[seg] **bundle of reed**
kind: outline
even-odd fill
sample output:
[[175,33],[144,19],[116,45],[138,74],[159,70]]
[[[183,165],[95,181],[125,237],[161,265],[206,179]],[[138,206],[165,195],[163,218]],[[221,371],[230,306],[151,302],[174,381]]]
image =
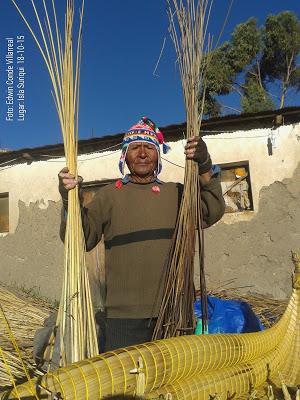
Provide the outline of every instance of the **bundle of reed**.
[[[222,400],[228,400],[228,398],[237,398],[252,391],[267,382],[271,382],[274,386],[281,387],[282,383],[292,387],[300,383],[300,257],[294,254],[295,271],[293,279],[293,291],[285,312],[279,321],[271,328],[259,332],[239,334],[191,335],[166,339],[105,353],[89,360],[82,361],[43,376],[35,387],[41,398],[53,398],[58,392],[63,400],[74,400],[101,399],[107,396],[122,394],[134,394],[140,375],[143,374],[144,397],[152,399],[171,393],[173,400],[196,399],[203,400],[216,397]],[[14,399],[17,394],[24,400],[35,394],[27,382],[5,395],[7,400]],[[141,369],[138,361],[143,360]]]
[[[6,288],[0,286],[0,304],[8,320],[15,338],[22,349],[32,349],[32,340],[37,329],[42,326],[44,320],[52,310],[51,306],[45,302],[36,301],[32,298],[21,298]],[[8,340],[6,333],[6,327],[1,319],[0,328],[0,348],[7,350],[14,348]],[[7,343],[7,347],[3,347],[3,343]]]
[[[0,286],[0,308],[1,306],[0,318],[0,389],[12,385],[12,380],[18,381],[27,378],[21,360],[22,358],[27,370],[31,373],[35,373],[36,369],[34,365],[32,346],[33,346],[33,340],[36,330],[42,326],[44,320],[52,309],[46,302],[27,298],[21,298],[15,295],[8,289]],[[17,352],[11,340],[5,318],[9,323],[9,328],[18,345],[20,353]]]
[[[22,357],[27,369],[31,375],[35,375],[39,372],[35,367],[32,357],[32,343],[35,330],[41,327],[44,319],[52,309],[51,305],[45,301],[33,297],[29,294],[22,298],[15,295],[10,291],[4,287],[0,287],[0,302],[10,323],[12,331],[19,345]],[[246,301],[250,304],[255,312],[260,318],[266,328],[272,326],[283,313],[287,305],[288,300],[278,300],[260,295],[250,294],[241,294],[236,287],[221,290],[219,286],[209,290],[207,294],[226,299],[234,299]],[[7,362],[14,380],[19,381],[23,380],[26,376],[18,355],[15,350],[8,336],[3,323],[0,323],[0,346]],[[0,390],[12,387],[11,377],[8,373],[3,361],[0,356]],[[264,398],[263,393],[266,392],[267,384],[259,391],[259,398]],[[234,282],[224,282],[223,287],[233,283]],[[257,389],[254,393],[258,393]]]
[[[8,389],[12,387],[12,382],[19,382],[23,381],[26,376],[23,366],[18,355],[11,351],[8,352],[1,349],[0,352],[0,391],[3,390]],[[35,369],[29,355],[21,352],[23,360],[25,367],[30,374],[34,374]]]
[[[188,333],[192,333],[195,326],[193,307],[194,297],[194,261],[196,234],[198,234],[200,262],[200,286],[202,291],[203,325],[205,330],[207,314],[204,268],[202,223],[201,210],[200,179],[197,164],[191,160],[186,160],[185,168],[184,189],[170,253],[166,269],[166,282],[163,299],[153,337],[154,339],[165,338]],[[178,5],[177,0],[173,0],[172,5],[169,0],[168,5],[168,12],[170,24],[170,32],[176,51],[181,79],[186,112],[186,135],[187,139],[200,134],[203,106],[203,99],[200,94],[204,92],[205,74],[207,59],[204,52],[205,41],[210,5],[210,0],[199,0],[196,5],[194,0],[180,0]]]
[[1,332],[4,336],[1,341],[0,354],[0,389],[2,389],[14,386],[15,388],[17,382],[25,378],[30,379],[31,374],[34,369],[30,352],[25,348],[21,349],[17,344],[3,309],[0,305],[0,319],[1,325],[5,327],[5,332]]
[[[39,13],[34,0],[30,0],[40,33],[39,38],[18,5],[16,0],[11,0],[29,29],[43,57],[50,76],[53,88],[53,95],[58,115],[63,138],[66,159],[66,163],[70,173],[78,178],[77,163],[79,93],[82,28],[84,5],[84,0],[82,0],[78,26],[77,45],[74,49],[74,0],[66,0],[66,8],[64,26],[64,41],[60,30],[54,0],[52,0],[52,17],[48,11],[46,4],[46,0],[42,0],[41,11],[45,20],[45,27],[43,27]],[[63,286],[55,332],[58,332],[60,339],[60,366],[98,354],[96,330],[88,278],[85,261],[85,242],[82,227],[80,206],[78,194],[78,186],[74,189],[69,191],[68,198],[68,208],[65,241],[64,273]],[[51,360],[54,342],[56,338],[54,332],[44,358]]]
[[[32,356],[33,339],[35,331],[41,327],[45,318],[53,309],[51,305],[45,301],[33,297],[29,294],[20,298],[20,292],[17,296],[6,288],[0,286],[0,303],[4,310],[11,327],[13,333],[19,345],[23,360],[29,372],[34,374],[38,371],[35,368]],[[208,290],[208,294],[225,299],[235,299],[245,301],[249,303],[266,328],[272,326],[281,316],[286,308],[288,300],[277,300],[265,296],[253,294],[241,294],[237,288],[221,289],[218,287]],[[5,327],[0,318],[0,346],[9,365],[13,377],[17,382],[25,378],[25,374],[20,361],[7,334]],[[11,387],[11,379],[0,356],[0,389],[7,387]],[[225,282],[223,287],[234,282]]]

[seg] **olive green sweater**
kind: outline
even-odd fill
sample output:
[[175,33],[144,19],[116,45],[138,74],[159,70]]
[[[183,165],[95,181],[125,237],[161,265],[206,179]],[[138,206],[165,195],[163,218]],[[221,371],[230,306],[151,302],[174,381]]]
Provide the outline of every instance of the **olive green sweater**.
[[[88,252],[100,242],[103,233],[105,244],[105,262],[107,291],[106,302],[106,310],[108,318],[145,318],[158,316],[164,283],[164,271],[178,212],[179,194],[179,187],[182,192],[182,185],[174,183],[146,184],[137,184],[129,182],[118,189],[115,184],[110,184],[100,189],[90,204],[82,208],[82,223]],[[203,185],[201,192],[204,224],[205,227],[212,225],[221,218],[224,212],[224,204],[219,178],[212,178],[208,184]],[[160,191],[155,193],[151,190],[154,185],[158,186]],[[64,220],[62,220],[62,236],[65,228]]]

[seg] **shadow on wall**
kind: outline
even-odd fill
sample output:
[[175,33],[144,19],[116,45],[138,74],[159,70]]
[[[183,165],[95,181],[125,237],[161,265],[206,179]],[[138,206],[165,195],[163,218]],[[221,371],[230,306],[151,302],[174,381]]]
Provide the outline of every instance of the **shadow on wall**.
[[6,237],[0,238],[0,270],[1,282],[10,285],[14,285],[28,289],[33,289],[34,292],[51,299],[59,299],[61,290],[61,280],[63,268],[63,246],[59,236],[59,229],[61,210],[61,202],[56,203],[50,200],[47,209],[41,209],[38,202],[26,206],[21,200],[19,203],[19,221],[15,233],[7,235]]
[[249,221],[243,221],[231,224],[219,223],[205,232],[206,240],[206,272],[209,287],[221,286],[233,278],[235,282],[229,286],[239,288],[245,287],[240,291],[258,293],[282,299],[289,297],[291,289],[291,280],[292,266],[290,253],[292,249],[300,251],[300,162],[292,177],[281,182],[275,182],[269,186],[262,189],[260,195],[258,213]]

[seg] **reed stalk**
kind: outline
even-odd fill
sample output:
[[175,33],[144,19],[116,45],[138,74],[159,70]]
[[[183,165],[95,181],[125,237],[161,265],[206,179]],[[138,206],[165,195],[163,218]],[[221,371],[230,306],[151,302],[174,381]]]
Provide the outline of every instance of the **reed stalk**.
[[[174,399],[192,399],[207,400],[217,394],[220,399],[237,398],[255,390],[268,382],[280,387],[284,381],[285,386],[293,387],[300,382],[300,328],[300,257],[293,253],[295,269],[293,277],[293,290],[287,307],[281,319],[271,328],[258,332],[239,334],[191,335],[157,341],[108,352],[44,375],[39,381],[37,388],[40,398],[58,398],[83,400],[108,398],[112,395],[132,395],[136,392],[138,384],[142,384],[140,388],[147,399],[160,398],[170,393]],[[28,382],[16,387],[22,399],[27,399],[34,395]],[[16,399],[16,390],[12,389],[10,393],[0,395],[0,399]]]
[[[66,0],[66,7],[64,25],[64,35],[62,36],[56,11],[55,0],[51,0],[51,14],[48,9],[46,0],[41,0],[41,12],[37,7],[34,0],[31,0],[32,10],[40,33],[35,32],[32,26],[15,0],[11,0],[30,31],[42,55],[51,79],[53,89],[52,93],[59,119],[64,145],[67,166],[71,174],[78,178],[77,162],[78,146],[78,125],[80,82],[80,69],[82,38],[82,29],[84,9],[84,0],[81,3],[77,35],[75,39],[74,14],[75,0]],[[70,363],[94,356],[98,353],[96,329],[85,260],[85,242],[82,228],[80,204],[78,193],[78,186],[68,193],[68,202],[67,225],[65,239],[64,266],[64,273],[60,305],[56,325],[60,338],[60,365],[64,366]],[[49,358],[52,352],[51,348],[48,348],[44,356]],[[54,333],[50,343],[55,341]]]
[[[198,234],[200,265],[200,282],[203,310],[203,326],[205,330],[207,309],[204,269],[204,263],[200,185],[200,179],[198,171],[198,166],[193,160],[186,160],[185,169],[184,190],[166,271],[166,284],[163,299],[154,333],[154,339],[166,338],[184,334],[193,333],[195,326],[193,305],[195,297],[194,292],[194,259],[196,238]],[[208,59],[205,51],[207,26],[211,4],[211,0],[168,0],[168,14],[170,25],[169,31],[174,45],[177,57],[176,61],[180,74],[187,121],[186,135],[187,139],[200,134],[204,100],[202,95],[205,91],[205,72]]]

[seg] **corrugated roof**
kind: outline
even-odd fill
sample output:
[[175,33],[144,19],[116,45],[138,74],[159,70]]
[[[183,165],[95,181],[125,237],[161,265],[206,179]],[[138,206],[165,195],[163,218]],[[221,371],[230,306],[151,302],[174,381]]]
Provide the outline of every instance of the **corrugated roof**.
[[[300,107],[289,107],[279,110],[267,111],[256,113],[248,113],[228,115],[221,117],[206,119],[202,120],[202,130],[205,135],[216,135],[225,131],[236,131],[242,129],[246,131],[254,128],[275,127],[277,123],[276,116],[283,116],[282,124],[288,124],[300,122]],[[31,148],[24,148],[17,150],[0,152],[0,164],[12,162],[18,163],[46,159],[45,155],[49,155],[49,158],[56,156],[64,156],[63,143],[58,144],[42,146]],[[112,147],[118,149],[124,133],[118,133],[116,134],[92,138],[79,141],[79,154],[90,153],[96,151],[103,151]],[[186,123],[165,126],[160,128],[163,132],[167,142],[175,141],[182,137],[186,129]]]

